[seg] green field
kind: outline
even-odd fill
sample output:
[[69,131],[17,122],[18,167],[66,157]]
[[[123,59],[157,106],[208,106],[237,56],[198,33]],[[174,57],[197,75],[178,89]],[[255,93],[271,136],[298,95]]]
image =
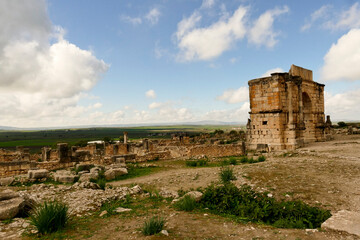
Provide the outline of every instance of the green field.
[[123,136],[123,132],[128,132],[129,139],[140,139],[142,138],[157,139],[171,138],[171,134],[184,132],[190,135],[190,136],[199,134],[202,132],[212,132],[216,129],[229,130],[235,127],[237,128],[241,126],[221,125],[216,126],[210,125],[180,125],[176,126],[160,126],[142,127],[120,128],[92,128],[70,129],[49,130],[33,131],[0,131],[0,148],[13,149],[17,146],[29,147],[32,153],[40,151],[41,147],[46,146],[55,147],[57,143],[64,142],[74,145],[80,141],[102,140],[106,137],[116,140]]

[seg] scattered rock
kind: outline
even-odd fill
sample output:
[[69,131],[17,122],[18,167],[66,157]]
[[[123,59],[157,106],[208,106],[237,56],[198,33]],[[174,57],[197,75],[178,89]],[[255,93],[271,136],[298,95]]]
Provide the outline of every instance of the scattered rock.
[[0,201],[7,200],[14,198],[19,197],[19,193],[15,192],[11,190],[7,189],[8,190],[5,190],[1,192],[0,193]]
[[177,192],[178,191],[168,190],[161,190],[159,193],[159,195],[165,198],[178,198],[179,196]]
[[325,221],[321,226],[323,228],[335,230],[340,231],[344,231],[357,236],[360,237],[360,213],[345,210],[341,210]]
[[182,198],[186,196],[189,196],[195,199],[196,202],[199,202],[201,199],[203,195],[204,194],[198,191],[192,191],[187,193],[182,197]]
[[160,233],[166,236],[169,236],[169,234],[167,230],[162,230]]
[[85,170],[90,171],[90,169],[94,167],[94,164],[84,163],[80,163],[76,165],[75,169],[78,171],[83,171]]
[[119,176],[128,174],[128,172],[126,168],[112,168],[110,169],[105,172],[105,176],[106,180],[112,180]]
[[25,205],[25,201],[24,199],[20,197],[16,197],[16,198],[9,199],[0,201],[0,220],[10,219],[15,217]]
[[81,175],[79,179],[79,182],[88,182],[92,179],[96,179],[95,180],[98,178],[98,174],[96,173],[85,173]]
[[45,169],[37,169],[35,170],[29,170],[28,173],[28,179],[37,179],[48,178],[49,176],[49,171]]
[[99,217],[103,217],[105,215],[109,213],[105,210],[101,212],[99,216]]
[[132,209],[125,208],[119,207],[114,210],[114,211],[118,213],[120,213],[132,211]]
[[5,178],[0,178],[0,186],[7,186],[11,185],[14,181],[14,177],[7,177]]
[[81,183],[80,182],[79,187],[91,189],[100,189],[100,186],[97,184],[92,182],[86,181]]

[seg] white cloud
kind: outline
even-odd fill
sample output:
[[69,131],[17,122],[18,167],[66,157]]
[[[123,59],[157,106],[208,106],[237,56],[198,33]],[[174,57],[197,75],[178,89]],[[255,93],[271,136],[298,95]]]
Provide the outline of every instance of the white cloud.
[[134,25],[138,25],[142,23],[142,19],[139,17],[132,17],[125,15],[121,15],[120,18],[123,21]]
[[324,65],[321,71],[321,79],[325,81],[329,81],[348,80],[352,81],[356,80],[360,80],[360,69],[359,65],[360,61],[360,29],[351,29],[348,33],[343,35],[337,42],[336,44],[333,44],[327,53],[324,58]]
[[331,119],[336,120],[360,120],[360,110],[359,106],[360,98],[360,89],[350,91],[336,94],[331,94],[325,91],[325,110],[326,114],[331,116]]
[[245,122],[246,122],[248,118],[248,114],[250,110],[250,106],[249,102],[244,102],[241,106],[241,107],[233,109],[227,110],[214,110],[207,112],[204,116],[204,120],[226,121]]
[[324,5],[317,10],[312,13],[310,19],[306,21],[306,22],[301,28],[302,32],[312,27],[316,22],[321,22],[317,24],[323,28],[328,29],[333,31],[338,30],[349,30],[353,28],[360,28],[360,7],[359,2],[355,2],[353,5],[346,9],[341,9],[335,8],[331,5]]
[[155,109],[159,108],[165,104],[158,102],[154,102],[150,104],[149,104],[148,108],[151,109]]
[[262,14],[255,22],[249,33],[249,42],[253,43],[260,46],[260,45],[264,45],[270,48],[274,46],[274,45],[279,41],[275,38],[280,34],[273,29],[273,25],[275,18],[276,17],[285,13],[289,12],[289,8],[286,6],[282,7],[284,8],[277,8],[269,10]]
[[360,27],[360,7],[358,2],[355,2],[348,10],[344,10],[337,15],[339,16],[333,17],[330,21],[326,22],[324,26],[330,29],[335,30],[340,29],[347,30],[352,28],[356,28]]
[[151,90],[148,90],[145,94],[147,98],[150,98],[155,99],[156,98],[156,94],[154,90],[150,89]]
[[267,77],[271,76],[271,73],[282,72],[283,72],[285,71],[281,68],[273,68],[275,69],[271,69],[265,72],[265,73],[260,76],[263,77]]
[[159,18],[161,14],[160,10],[157,8],[153,8],[148,12],[149,13],[145,15],[145,18],[153,25],[157,24],[159,20]]
[[244,17],[248,9],[244,7],[239,7],[230,18],[225,19],[221,19],[207,27],[203,28],[195,28],[195,25],[201,20],[201,16],[196,10],[189,18],[185,18],[178,24],[178,28],[176,34],[177,42],[180,52],[177,59],[181,61],[204,60],[208,60],[217,57],[227,50],[231,48],[232,44],[237,40],[242,39],[245,35],[246,30],[244,24]]
[[224,91],[224,93],[216,98],[218,100],[224,101],[231,104],[243,102],[248,101],[249,94],[248,89],[247,87],[241,87],[238,89],[231,89]]
[[310,20],[307,20],[305,24],[301,27],[301,31],[304,31],[312,27],[312,26],[316,21],[320,19],[327,18],[327,17],[329,13],[330,8],[331,10],[331,5],[322,5],[318,10],[314,11],[311,15]]
[[201,7],[202,8],[210,8],[214,6],[215,2],[215,0],[203,0]]
[[46,2],[29,0],[25,1],[0,1],[0,99],[0,125],[10,124],[14,126],[44,126],[65,124],[72,121],[77,122],[80,117],[98,107],[100,103],[96,103],[87,107],[78,105],[79,100],[87,95],[83,93],[92,89],[109,67],[105,62],[96,58],[91,51],[83,50],[64,39],[64,30],[57,26],[52,25],[48,16]]

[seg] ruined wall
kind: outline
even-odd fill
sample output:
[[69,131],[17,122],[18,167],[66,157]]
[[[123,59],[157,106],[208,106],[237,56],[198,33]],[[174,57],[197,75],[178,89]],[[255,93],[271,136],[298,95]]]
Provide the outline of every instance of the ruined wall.
[[248,82],[249,86],[250,106],[251,110],[250,115],[250,120],[247,127],[247,135],[248,147],[251,149],[263,148],[263,145],[267,145],[269,150],[275,150],[292,149],[301,146],[305,143],[315,141],[321,141],[325,139],[324,129],[325,125],[324,106],[324,85],[314,82],[312,78],[312,71],[292,65],[289,73],[275,73],[268,77],[255,79]]
[[231,156],[235,156],[244,155],[245,153],[242,145],[234,144],[230,144],[226,145],[200,145],[194,146],[189,149],[189,157],[193,157],[198,156],[205,155],[208,157],[216,157]]
[[55,161],[57,162],[40,162],[20,161],[16,161],[12,162],[0,162],[0,177],[3,177],[16,175],[25,174],[27,173],[29,169],[33,169],[37,168],[42,169],[46,169],[50,171],[64,168],[68,167],[72,167],[75,163],[62,163]]

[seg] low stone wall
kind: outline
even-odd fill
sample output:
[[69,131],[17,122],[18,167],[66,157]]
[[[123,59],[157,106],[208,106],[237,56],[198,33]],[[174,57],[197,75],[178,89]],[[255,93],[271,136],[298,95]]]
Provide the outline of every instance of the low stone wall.
[[229,144],[227,145],[201,145],[195,146],[189,149],[189,157],[193,157],[202,155],[206,155],[208,157],[222,157],[226,156],[243,155],[245,154],[243,145],[233,144]]
[[156,152],[150,152],[142,156],[137,155],[136,158],[136,162],[142,162],[149,161],[157,159],[167,159],[171,158],[170,152],[168,151],[158,151]]
[[63,168],[71,167],[75,164],[73,162],[65,163],[61,163],[57,161],[41,162],[19,161],[15,161],[11,162],[0,162],[0,177],[12,176],[16,175],[25,174],[27,173],[29,169],[37,168],[40,169],[55,170]]

